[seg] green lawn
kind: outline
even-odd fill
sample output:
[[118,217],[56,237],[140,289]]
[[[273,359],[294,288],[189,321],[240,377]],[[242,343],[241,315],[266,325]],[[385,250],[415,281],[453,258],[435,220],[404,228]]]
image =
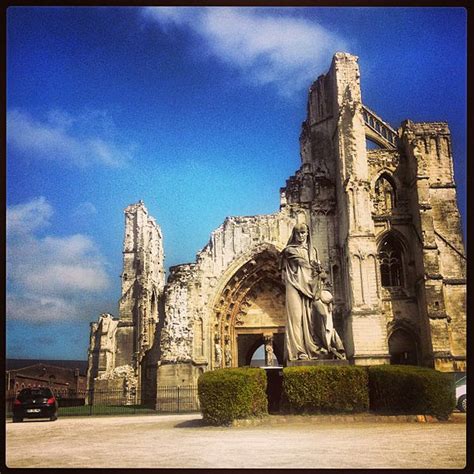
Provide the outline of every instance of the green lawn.
[[[158,412],[154,409],[137,405],[120,406],[108,405],[83,405],[85,406],[65,407],[60,407],[58,414],[60,416],[73,416],[108,415],[132,415],[155,414],[160,414],[164,412]],[[12,417],[12,413],[7,410],[6,415],[7,419]],[[186,410],[181,410],[180,413],[191,412]]]
[[95,415],[132,414],[130,415],[137,414],[156,413],[155,409],[139,406],[130,405],[126,406],[102,405],[83,405],[85,406],[67,407],[59,407],[59,416],[72,416],[78,415],[80,416]]

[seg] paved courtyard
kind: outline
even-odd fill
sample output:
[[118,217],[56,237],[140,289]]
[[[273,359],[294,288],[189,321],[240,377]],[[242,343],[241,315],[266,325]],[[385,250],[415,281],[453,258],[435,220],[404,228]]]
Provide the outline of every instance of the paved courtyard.
[[104,468],[321,468],[464,468],[466,460],[466,432],[465,415],[457,417],[456,422],[438,423],[423,423],[371,421],[356,422],[321,420],[296,418],[292,421],[274,423],[269,421],[253,426],[215,427],[203,426],[198,414],[168,415],[88,417],[64,417],[55,422],[30,420],[14,424],[8,420],[6,427],[6,464],[12,468]]

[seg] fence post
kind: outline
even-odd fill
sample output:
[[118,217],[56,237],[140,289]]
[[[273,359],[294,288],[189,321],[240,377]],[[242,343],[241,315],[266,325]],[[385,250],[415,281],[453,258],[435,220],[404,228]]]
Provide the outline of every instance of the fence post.
[[178,413],[180,413],[180,388],[179,384],[177,388],[178,402]]

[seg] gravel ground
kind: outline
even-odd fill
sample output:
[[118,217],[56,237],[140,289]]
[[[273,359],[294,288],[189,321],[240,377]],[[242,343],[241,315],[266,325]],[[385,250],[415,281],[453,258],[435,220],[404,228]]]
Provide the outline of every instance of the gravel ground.
[[464,468],[466,460],[466,431],[465,416],[456,422],[434,423],[421,423],[370,421],[356,422],[301,419],[277,423],[264,422],[255,426],[213,427],[203,425],[199,414],[184,415],[113,416],[101,417],[62,417],[55,422],[30,420],[14,424],[8,421],[6,425],[6,465],[12,468],[103,468],[374,468]]

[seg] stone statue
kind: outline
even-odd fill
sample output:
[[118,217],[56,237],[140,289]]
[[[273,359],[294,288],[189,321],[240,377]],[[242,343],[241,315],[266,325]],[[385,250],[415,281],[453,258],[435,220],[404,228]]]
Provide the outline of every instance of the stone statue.
[[286,361],[298,360],[317,359],[322,356],[326,358],[329,352],[330,357],[344,358],[342,342],[333,325],[332,310],[332,295],[327,287],[324,272],[317,258],[316,250],[312,247],[309,230],[306,224],[296,224],[291,236],[281,256],[281,265],[282,275],[286,288],[286,310],[287,318],[285,340],[285,347]]
[[215,354],[215,361],[216,367],[221,367],[222,361],[222,350],[220,344],[220,339],[216,337],[215,342],[214,350]]
[[299,360],[316,359],[321,352],[322,347],[316,344],[312,335],[312,305],[316,283],[314,276],[320,267],[319,262],[314,259],[307,224],[297,224],[293,229],[291,236],[281,256],[281,263],[282,277],[286,287],[286,312],[287,316],[285,340],[285,351],[287,360]]
[[232,354],[230,344],[228,340],[226,340],[226,342],[224,350],[225,366],[227,367],[231,367],[232,363]]
[[334,326],[333,319],[333,296],[326,281],[326,276],[324,272],[320,272],[318,286],[316,290],[313,305],[314,310],[313,319],[313,332],[318,343],[329,353],[338,359],[345,359],[344,349],[343,344]]
[[273,357],[274,355],[272,343],[272,337],[266,337],[265,340],[265,365],[271,367],[269,366],[273,366]]

